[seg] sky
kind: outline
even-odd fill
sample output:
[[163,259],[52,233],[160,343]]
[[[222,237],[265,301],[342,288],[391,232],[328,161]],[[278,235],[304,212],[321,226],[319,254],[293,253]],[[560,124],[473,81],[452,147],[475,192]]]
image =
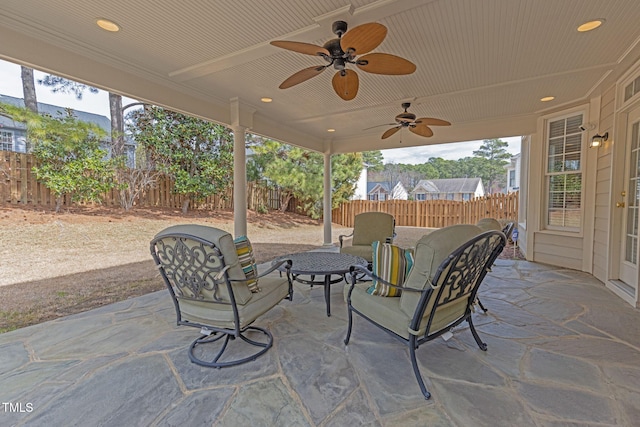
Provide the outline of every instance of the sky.
[[[467,157],[472,157],[475,150],[479,149],[483,142],[483,140],[471,141],[433,145],[391,149],[382,151],[385,163],[421,164],[427,162],[430,157],[440,157],[447,160],[456,160]],[[505,149],[512,154],[518,154],[520,151],[520,146],[521,136],[514,137],[501,137],[500,139],[509,143],[509,146]]]
[[[383,150],[384,163],[393,163],[416,164],[424,163],[431,157],[441,157],[448,160],[457,160],[461,158],[473,156],[472,152],[482,146],[482,141],[468,141],[464,142]],[[93,113],[110,117],[108,95],[104,90],[96,94],[85,91],[82,100],[77,100],[73,94],[67,94],[53,93],[50,88],[38,84],[37,80],[42,78],[47,74],[34,70],[34,75],[36,82],[36,92],[38,101],[41,102]],[[20,66],[0,59],[0,94],[21,98],[23,97]],[[509,143],[508,153],[516,154],[520,152],[520,136],[505,137],[500,138]],[[135,101],[128,98],[123,98],[123,105]]]

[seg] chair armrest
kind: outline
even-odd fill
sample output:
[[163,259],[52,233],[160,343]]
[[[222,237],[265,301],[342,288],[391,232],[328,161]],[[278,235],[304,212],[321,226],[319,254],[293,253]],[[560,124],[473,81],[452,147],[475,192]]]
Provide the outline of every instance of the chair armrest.
[[350,267],[350,272],[352,279],[352,287],[356,282],[356,275],[361,274],[376,280],[388,286],[402,291],[417,292],[422,293],[427,292],[430,288],[425,289],[421,289],[405,287],[392,284],[385,280],[379,277],[365,267],[356,265]]
[[[271,267],[256,276],[256,279],[267,275],[276,270],[280,268],[284,265],[285,267],[287,280],[289,285],[289,293],[286,299],[293,300],[293,284],[290,271],[292,266],[292,260],[288,259],[284,259],[277,262],[271,265]],[[238,282],[249,282],[245,279],[232,279],[228,278],[228,288],[231,295],[233,295],[233,291],[232,289],[231,282],[237,283]]]
[[354,233],[352,232],[351,234],[345,235],[340,235],[338,236],[340,244],[340,248],[344,247],[343,246],[343,239],[347,237],[352,237]]
[[[287,274],[290,274],[290,270],[292,265],[292,261],[287,259],[278,262],[274,264],[269,268],[256,276],[256,278],[259,278],[267,275],[279,268],[284,264],[286,264],[285,268]],[[247,282],[247,280],[245,279],[229,279],[230,282]]]
[[292,261],[289,259],[283,259],[274,264],[268,269],[259,274],[258,274],[257,278],[259,278],[271,273],[285,264],[286,273],[289,274],[292,266]]

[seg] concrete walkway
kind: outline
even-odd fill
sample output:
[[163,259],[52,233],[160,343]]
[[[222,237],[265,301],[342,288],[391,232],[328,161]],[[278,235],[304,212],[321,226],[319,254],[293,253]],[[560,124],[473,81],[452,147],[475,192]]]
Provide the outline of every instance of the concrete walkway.
[[199,331],[186,327],[176,327],[174,309],[166,290],[87,312],[0,335],[0,426],[144,426],[148,425],[285,426],[585,426],[640,426],[640,312],[621,301],[590,275],[521,261],[500,260],[479,291],[489,314],[475,313],[474,321],[489,350],[480,352],[467,328],[460,327],[450,341],[438,339],[418,349],[419,363],[433,398],[425,402],[412,371],[406,347],[357,317],[351,341],[345,348],[346,310],[340,283],[332,291],[333,316],[326,317],[322,288],[297,284],[294,302],[284,301],[256,324],[270,328],[274,336],[274,347],[258,360],[241,366],[218,370],[199,367],[189,362],[186,348]]

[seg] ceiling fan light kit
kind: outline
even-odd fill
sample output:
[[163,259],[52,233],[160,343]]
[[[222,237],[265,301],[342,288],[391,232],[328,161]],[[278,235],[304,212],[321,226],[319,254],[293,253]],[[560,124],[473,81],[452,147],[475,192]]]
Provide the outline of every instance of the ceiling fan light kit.
[[[384,25],[377,23],[369,23],[358,26],[348,31],[347,23],[343,21],[335,21],[332,26],[332,31],[338,38],[327,41],[322,47],[310,43],[287,41],[271,41],[272,45],[281,48],[304,54],[322,57],[328,64],[306,68],[295,73],[285,80],[278,88],[283,89],[289,88],[312,78],[318,75],[327,68],[333,66],[336,72],[332,80],[334,90],[338,96],[344,100],[353,100],[357,94],[359,87],[359,78],[355,71],[347,68],[350,63],[363,71],[374,74],[391,75],[404,75],[413,73],[416,68],[415,64],[401,57],[384,53],[368,53],[380,45],[386,36],[388,30]],[[364,55],[358,59],[356,55]]]

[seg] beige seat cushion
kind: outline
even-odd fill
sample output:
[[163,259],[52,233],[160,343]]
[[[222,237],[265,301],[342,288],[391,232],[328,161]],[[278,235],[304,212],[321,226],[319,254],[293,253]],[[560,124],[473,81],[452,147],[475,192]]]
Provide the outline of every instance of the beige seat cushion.
[[354,232],[352,242],[352,246],[365,245],[370,245],[375,241],[380,241],[384,242],[386,238],[392,238],[394,230],[394,219],[392,215],[381,212],[368,212],[357,215],[354,219]]
[[[375,322],[403,337],[408,339],[408,329],[411,318],[404,313],[400,308],[400,298],[383,298],[371,295],[367,293],[368,283],[357,283],[355,286],[351,296],[351,303],[354,308]],[[350,286],[344,286],[344,296],[346,302]]]
[[[238,309],[241,329],[251,324],[253,321],[276,305],[288,295],[289,289],[288,281],[286,276],[281,278],[276,275],[268,275],[260,278],[260,292],[252,294],[251,300],[246,304],[242,305],[238,305]],[[234,329],[233,314],[231,305],[222,304],[213,302],[198,301],[183,299],[179,299],[179,304],[183,320],[224,328]]]
[[494,230],[501,231],[503,227],[501,226],[500,222],[493,218],[484,218],[480,220],[479,220],[476,225],[480,228],[482,232]]
[[[406,314],[400,307],[400,298],[381,298],[370,295],[366,292],[368,285],[365,283],[357,283],[351,295],[351,303],[354,308],[365,315],[372,320],[397,334],[405,339],[409,339],[409,330],[412,317]],[[448,304],[444,305],[439,308],[430,329],[433,331],[437,331],[445,327],[459,319],[461,311],[464,312],[466,305],[466,301],[462,300],[458,300]],[[426,321],[422,321],[421,326],[416,335],[424,335],[426,328]],[[344,296],[346,302],[350,286],[344,286]],[[414,292],[414,296],[419,295]]]

